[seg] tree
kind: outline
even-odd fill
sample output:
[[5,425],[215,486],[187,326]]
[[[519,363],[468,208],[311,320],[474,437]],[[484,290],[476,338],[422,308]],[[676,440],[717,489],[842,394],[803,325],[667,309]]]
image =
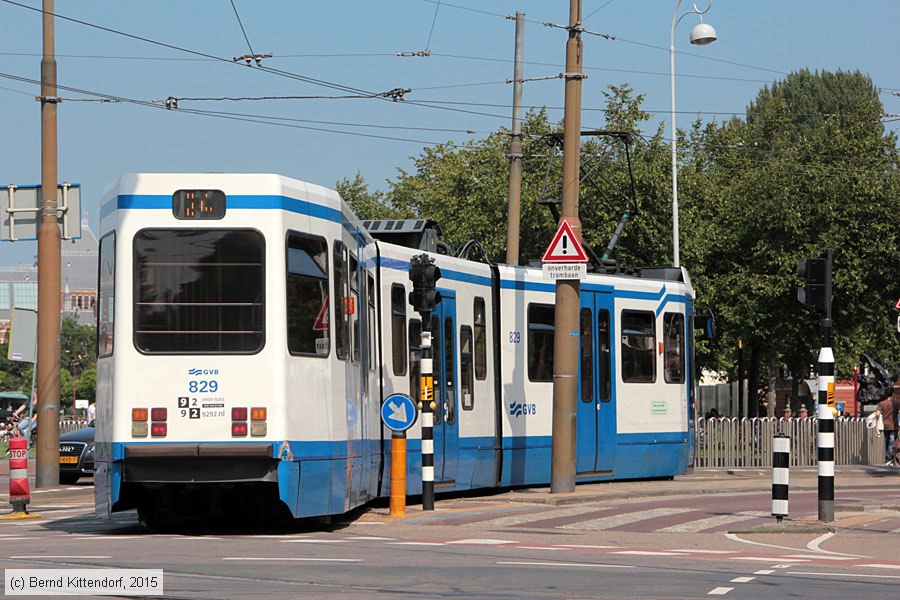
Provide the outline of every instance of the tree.
[[751,349],[755,367],[773,357],[789,365],[791,372],[805,376],[819,349],[819,318],[796,302],[796,263],[829,246],[835,251],[834,298],[835,351],[838,374],[846,377],[862,351],[871,352],[896,365],[899,357],[890,308],[897,296],[900,255],[895,220],[900,211],[897,138],[881,125],[882,107],[872,80],[858,72],[813,73],[803,70],[763,90],[748,108],[746,120],[734,119],[719,126],[695,127],[689,145],[691,151],[684,171],[687,202],[685,262],[699,288],[715,308],[724,334],[715,364],[729,364],[739,338]]

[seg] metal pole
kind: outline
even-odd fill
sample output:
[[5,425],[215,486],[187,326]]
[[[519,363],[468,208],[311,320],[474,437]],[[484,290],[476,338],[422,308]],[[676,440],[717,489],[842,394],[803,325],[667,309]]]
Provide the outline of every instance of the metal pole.
[[429,323],[429,313],[422,313],[421,352],[421,415],[422,423],[421,427],[422,461],[422,503],[424,512],[434,510],[434,471],[433,414],[435,407],[433,385],[433,359],[431,333],[428,329]]
[[520,204],[522,171],[522,149],[521,114],[523,75],[523,64],[524,12],[516,12],[516,18],[514,80],[513,87],[514,91],[512,125],[510,148],[510,162],[508,186],[508,237],[506,263],[512,265],[519,265]]
[[[551,462],[551,493],[573,492],[575,488],[577,412],[577,380],[579,337],[578,317],[580,305],[580,279],[556,280],[554,348],[552,443]],[[581,226],[578,214],[579,196],[582,65],[583,57],[581,35],[581,0],[570,0],[569,35],[566,48],[565,97],[564,121],[562,218],[567,220],[580,242]]]
[[829,522],[834,520],[835,431],[835,424],[831,408],[828,403],[829,394],[834,394],[834,357],[832,349],[832,322],[829,315],[822,322],[822,346],[818,359],[818,406],[817,411],[818,423],[817,446],[818,472],[818,518],[822,521]]
[[772,495],[772,509],[771,514],[776,517],[778,523],[781,523],[784,517],[788,516],[789,512],[788,508],[789,486],[790,446],[790,437],[779,433],[774,437],[773,450],[773,472]]
[[59,344],[60,324],[61,262],[60,233],[57,221],[57,116],[55,43],[54,38],[54,0],[43,0],[43,55],[41,63],[41,154],[42,162],[40,228],[38,234],[38,357],[37,364],[38,412],[36,477],[36,488],[57,486],[59,482],[59,438],[60,348]]
[[[742,340],[739,340],[738,353],[738,418],[743,419],[745,415],[744,410],[744,403],[745,399],[744,386],[745,375],[744,371],[743,350]],[[749,415],[749,409],[748,411],[748,417]]]
[[673,202],[672,206],[673,234],[673,263],[675,267],[680,267],[679,230],[677,171],[677,135],[675,101],[675,59],[674,34],[681,0],[678,0],[673,16],[670,37],[670,80],[671,102],[671,153]]
[[390,496],[390,517],[402,518],[406,516],[406,479],[407,457],[407,437],[405,431],[393,431],[392,438]]

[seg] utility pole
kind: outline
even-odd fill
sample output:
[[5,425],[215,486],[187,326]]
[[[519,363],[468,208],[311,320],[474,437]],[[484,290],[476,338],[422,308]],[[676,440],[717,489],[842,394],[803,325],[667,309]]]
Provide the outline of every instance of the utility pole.
[[522,99],[523,73],[523,55],[524,21],[525,13],[517,11],[516,18],[514,78],[513,85],[514,90],[509,174],[508,187],[508,237],[506,262],[510,265],[518,265],[520,224],[520,205],[522,170],[522,159],[521,109]]
[[[577,387],[579,339],[580,279],[556,279],[553,384],[552,451],[551,458],[551,493],[573,492],[575,488],[577,412]],[[581,38],[581,0],[570,0],[570,13],[566,54],[563,162],[562,218],[568,222],[580,242],[581,223],[578,214],[579,202],[581,116],[581,101],[583,48]]]
[[57,486],[59,482],[59,431],[58,426],[60,411],[60,348],[61,238],[57,220],[57,73],[55,57],[54,18],[54,0],[43,0],[42,30],[43,40],[43,55],[41,63],[41,185],[40,224],[38,234],[38,342],[37,379],[38,405],[36,488]]

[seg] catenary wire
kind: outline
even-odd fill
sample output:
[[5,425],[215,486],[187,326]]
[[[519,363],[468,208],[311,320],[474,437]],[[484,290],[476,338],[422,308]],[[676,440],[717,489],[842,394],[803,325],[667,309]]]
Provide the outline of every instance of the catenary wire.
[[234,0],[231,0],[231,4],[239,25],[247,44],[250,51],[250,56],[255,56],[256,54],[250,42],[235,4]]

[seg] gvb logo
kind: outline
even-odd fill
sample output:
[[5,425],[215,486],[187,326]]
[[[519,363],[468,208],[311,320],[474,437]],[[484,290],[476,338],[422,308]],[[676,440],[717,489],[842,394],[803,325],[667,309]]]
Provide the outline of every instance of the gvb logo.
[[536,404],[530,404],[519,402],[514,402],[510,404],[510,415],[515,417],[531,415],[536,415]]
[[193,368],[188,370],[188,374],[192,376],[203,375],[219,375],[219,369],[203,369]]

